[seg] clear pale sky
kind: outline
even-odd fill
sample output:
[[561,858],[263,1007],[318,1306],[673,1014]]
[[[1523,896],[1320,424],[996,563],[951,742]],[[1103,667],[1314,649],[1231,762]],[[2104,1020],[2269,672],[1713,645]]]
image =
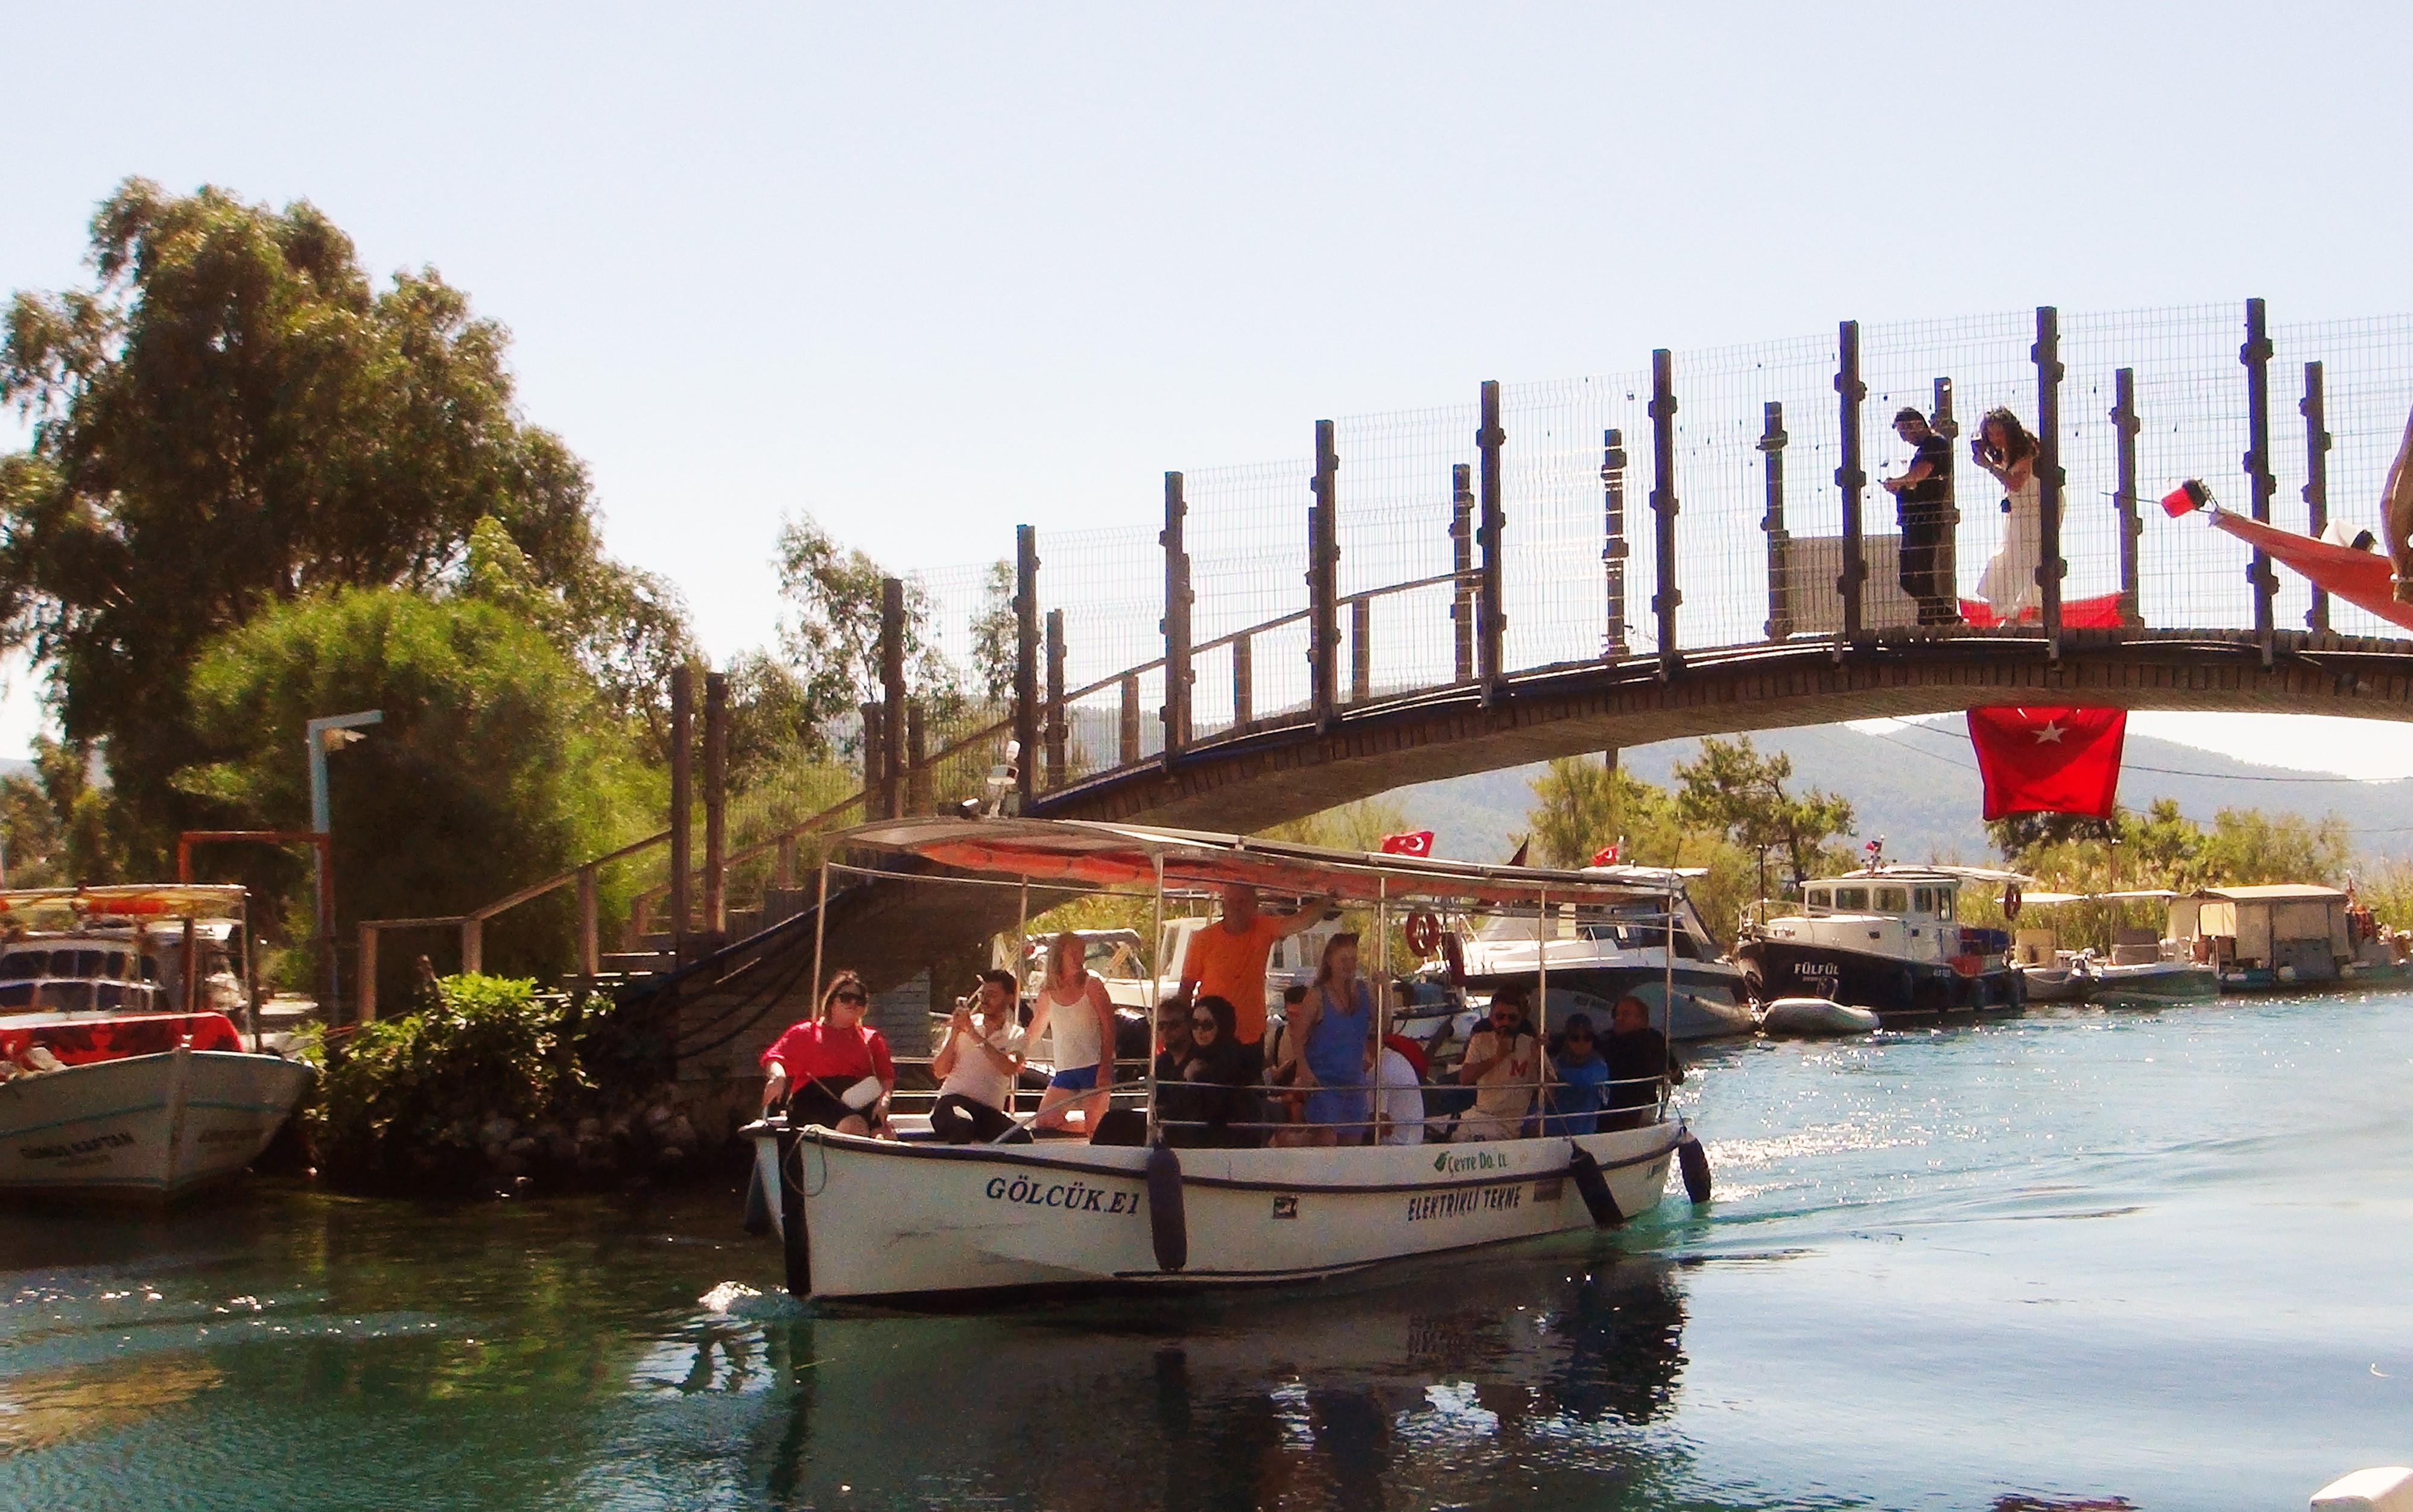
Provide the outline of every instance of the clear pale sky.
[[[11,99],[0,290],[77,283],[90,211],[126,174],[318,205],[353,236],[373,272],[430,263],[511,328],[524,408],[591,464],[614,552],[676,580],[716,655],[769,640],[777,610],[769,551],[782,514],[806,510],[896,569],[1002,556],[1017,521],[1054,530],[1147,521],[1161,506],[1162,471],[1298,454],[1313,418],[1461,400],[1474,382],[1630,370],[1648,354],[1908,317],[2024,308],[2117,309],[2267,297],[2284,319],[2404,310],[2413,15],[2405,6],[822,6],[642,7],[15,5],[0,20]],[[2413,772],[2400,727],[2229,716],[2143,716],[2139,727],[2254,758],[2379,776]],[[0,721],[0,754],[14,754],[35,726],[21,668]]]

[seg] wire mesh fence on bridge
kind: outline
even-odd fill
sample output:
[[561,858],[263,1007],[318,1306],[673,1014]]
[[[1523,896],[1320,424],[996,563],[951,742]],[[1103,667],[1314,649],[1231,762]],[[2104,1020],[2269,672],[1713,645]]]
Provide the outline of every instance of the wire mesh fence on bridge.
[[[1840,341],[1831,333],[1672,356],[1676,606],[1672,644],[1660,636],[1651,371],[1501,386],[1503,671],[1835,634],[1841,625],[1843,416],[1836,388]],[[2193,520],[2169,520],[2152,502],[2184,477],[2201,477],[2227,507],[2251,506],[2244,310],[2228,304],[2060,318],[2063,603],[2104,599],[2123,591],[2117,373],[2132,373],[2139,537],[2133,622],[2151,627],[2250,629],[2256,611],[2245,548]],[[1456,618],[1456,468],[1480,468],[1473,392],[1465,404],[1338,419],[1339,683],[1342,703],[1463,682],[1467,651]],[[1295,716],[1310,706],[1309,518],[1315,460],[1307,447],[1290,460],[1184,472],[1193,651],[1191,740]],[[1870,326],[1859,329],[1864,625],[1907,624],[1915,609],[1898,583],[1894,500],[1878,486],[1910,459],[1890,425],[1898,407],[1932,411],[1944,378],[1957,425],[1953,576],[1969,600],[2005,536],[2001,488],[1971,463],[1966,446],[1984,413],[1999,405],[2037,425],[2036,316],[2023,312]],[[1164,560],[1151,523],[1039,537],[1038,606],[1060,612],[1067,693],[1068,779],[1162,751]],[[2314,523],[2303,493],[2314,451],[2303,414],[2308,361],[2321,364],[2328,513],[2351,528],[2377,527],[2377,496],[2413,400],[2413,316],[2270,324],[2267,418],[2272,520],[2299,531]],[[988,565],[924,573],[943,646],[964,656]],[[2313,595],[2302,579],[2281,575],[2272,610],[2279,628],[2304,625]],[[2352,604],[2330,603],[2329,626],[2346,636],[2398,633]],[[1770,518],[1770,467],[1782,472],[1782,520]],[[1361,598],[1401,582],[1425,586]]]

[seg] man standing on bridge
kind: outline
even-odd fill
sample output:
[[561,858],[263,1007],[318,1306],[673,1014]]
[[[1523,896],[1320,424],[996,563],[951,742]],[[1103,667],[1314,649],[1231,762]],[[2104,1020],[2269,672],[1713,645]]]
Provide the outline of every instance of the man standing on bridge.
[[1221,996],[1236,1009],[1236,1035],[1248,1060],[1248,1073],[1251,1081],[1263,1079],[1267,962],[1273,945],[1282,938],[1306,932],[1338,901],[1330,895],[1306,901],[1290,917],[1259,916],[1254,888],[1235,882],[1222,888],[1223,917],[1194,933],[1180,970],[1180,997],[1194,1004],[1203,996]]
[[1904,592],[1917,602],[1919,625],[1950,625],[1960,624],[1954,547],[1956,514],[1952,505],[1953,455],[1949,445],[1931,429],[1924,416],[1915,407],[1903,406],[1893,418],[1897,434],[1916,449],[1910,463],[1900,477],[1883,479],[1882,486],[1896,496],[1899,526],[1899,580]]

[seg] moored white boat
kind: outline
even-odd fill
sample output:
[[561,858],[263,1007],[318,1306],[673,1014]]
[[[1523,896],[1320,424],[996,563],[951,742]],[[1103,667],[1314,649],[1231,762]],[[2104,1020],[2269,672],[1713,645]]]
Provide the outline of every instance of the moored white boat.
[[[1434,1143],[1421,1121],[1375,1123],[1385,1143],[1289,1144],[1266,1132],[1313,1138],[1317,1127],[1266,1122],[1180,1123],[1159,1110],[1153,1077],[1120,1093],[1145,1101],[1104,1115],[1094,1143],[1069,1139],[953,1145],[866,1138],[771,1118],[752,1124],[758,1192],[782,1239],[790,1291],[817,1299],[924,1302],[1000,1291],[1254,1284],[1310,1280],[1394,1260],[1622,1222],[1659,1205],[1673,1163],[1695,1202],[1709,1198],[1707,1156],[1668,1106],[1665,1066],[1643,1079],[1594,1090],[1638,1092],[1644,1105],[1597,1118],[1639,1126],[1593,1129],[1594,1112],[1562,1108],[1485,1113],[1509,1138]],[[1665,888],[1583,873],[1333,851],[1253,839],[1080,822],[945,817],[881,822],[846,832],[843,844],[910,854],[928,886],[949,885],[931,865],[1029,881],[1150,888],[1161,912],[1166,888],[1251,887],[1274,895],[1329,898],[1371,915],[1371,938],[1384,943],[1395,914],[1523,908],[1532,919],[1557,906],[1601,908],[1665,896]],[[1370,992],[1368,1070],[1390,1026],[1389,993]],[[1536,960],[1538,1035],[1547,1039],[1552,961]],[[1483,1082],[1489,1093],[1542,1090],[1549,1072],[1537,1055],[1533,1082]],[[1326,1122],[1322,1137],[1351,1138],[1369,1125]]]
[[173,1198],[242,1171],[263,1152],[309,1087],[311,1068],[273,1055],[179,1048],[167,1052],[103,1060],[0,1082],[0,1192]]

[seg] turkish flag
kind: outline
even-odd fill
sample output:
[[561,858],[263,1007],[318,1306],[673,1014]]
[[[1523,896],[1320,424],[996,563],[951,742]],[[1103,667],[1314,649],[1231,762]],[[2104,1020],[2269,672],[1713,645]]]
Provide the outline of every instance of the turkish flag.
[[1966,722],[1984,782],[1984,818],[1991,821],[2014,813],[2047,812],[2107,819],[2113,812],[2124,751],[2125,712],[2118,709],[1990,707],[1968,710]]
[[1607,867],[1619,865],[1621,845],[1618,843],[1612,843],[1595,852],[1591,859],[1590,865],[1596,867]]
[[1431,856],[1435,833],[1429,829],[1388,835],[1382,838],[1380,848],[1382,853],[1421,858]]

